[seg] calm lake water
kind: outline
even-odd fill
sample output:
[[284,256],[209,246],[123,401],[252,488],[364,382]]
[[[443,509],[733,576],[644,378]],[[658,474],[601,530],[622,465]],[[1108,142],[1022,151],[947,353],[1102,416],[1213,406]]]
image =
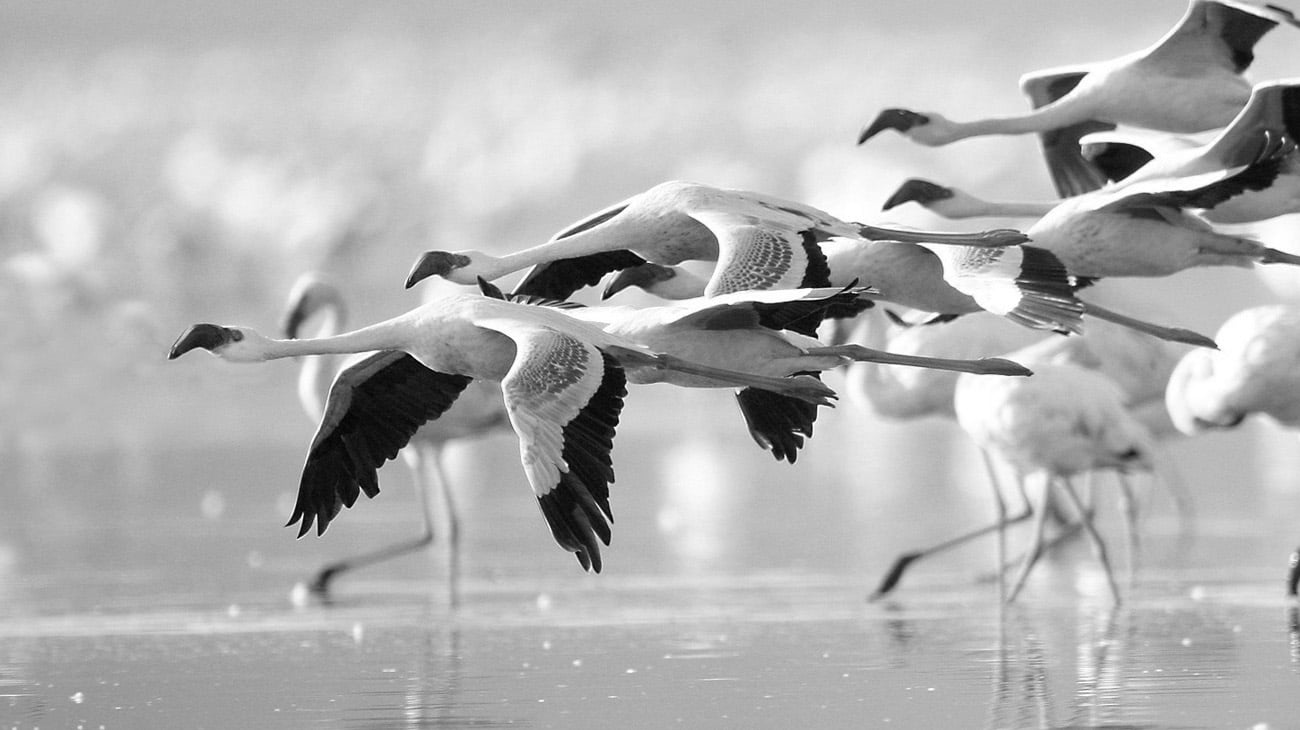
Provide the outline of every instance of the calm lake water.
[[[986,579],[994,548],[985,541],[916,567],[891,600],[869,605],[863,599],[896,553],[977,524],[991,515],[982,474],[946,424],[876,424],[847,406],[827,415],[798,465],[775,464],[751,446],[723,393],[690,393],[678,428],[646,424],[655,390],[634,390],[616,446],[615,533],[602,576],[587,575],[551,542],[517,466],[515,444],[508,434],[453,452],[449,459],[463,513],[463,571],[459,608],[449,606],[443,548],[339,579],[331,603],[292,601],[292,588],[322,562],[420,529],[408,477],[399,465],[383,470],[384,493],[343,514],[324,537],[298,540],[282,526],[301,460],[299,448],[246,444],[177,450],[110,451],[76,459],[6,453],[12,476],[0,528],[0,728],[257,727],[826,727],[1151,728],[1296,727],[1300,701],[1300,619],[1281,587],[1300,497],[1257,476],[1224,488],[1212,480],[1242,470],[1216,458],[1196,462],[1207,446],[1239,452],[1262,436],[1257,431],[1174,445],[1200,512],[1189,530],[1161,487],[1148,487],[1142,567],[1121,608],[1113,608],[1086,544],[1072,543],[1041,566],[1018,603],[1002,611]],[[1098,490],[1103,527],[1122,556],[1119,521],[1104,481]]]

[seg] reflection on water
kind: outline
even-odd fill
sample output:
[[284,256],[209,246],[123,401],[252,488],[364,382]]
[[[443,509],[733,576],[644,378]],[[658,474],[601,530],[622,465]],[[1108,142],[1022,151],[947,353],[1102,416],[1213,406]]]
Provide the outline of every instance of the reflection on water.
[[[1085,545],[1070,545],[1049,559],[1020,604],[1000,613],[992,586],[973,582],[992,560],[992,548],[970,548],[919,570],[890,602],[866,605],[862,597],[893,553],[939,531],[985,519],[987,505],[937,496],[970,488],[938,478],[929,487],[892,489],[879,475],[902,473],[887,449],[839,462],[817,455],[846,449],[834,428],[820,433],[798,465],[776,465],[749,443],[726,396],[706,422],[737,426],[688,435],[634,428],[619,436],[615,537],[604,576],[585,575],[551,543],[517,470],[511,442],[481,444],[453,458],[464,510],[466,562],[461,609],[447,607],[438,560],[412,557],[342,580],[334,605],[292,607],[288,589],[322,562],[420,525],[402,470],[382,473],[384,493],[344,514],[324,538],[297,540],[280,527],[279,495],[296,477],[300,453],[280,447],[159,452],[125,466],[111,453],[24,470],[0,519],[0,725],[53,727],[213,726],[478,727],[744,726],[1015,727],[1288,727],[1300,709],[1300,617],[1280,596],[1284,556],[1268,536],[1289,525],[1286,514],[1247,517],[1250,506],[1220,510],[1189,548],[1177,548],[1176,518],[1158,513],[1147,524],[1148,559],[1124,607],[1110,608]],[[1118,537],[1113,511],[1101,517]]]

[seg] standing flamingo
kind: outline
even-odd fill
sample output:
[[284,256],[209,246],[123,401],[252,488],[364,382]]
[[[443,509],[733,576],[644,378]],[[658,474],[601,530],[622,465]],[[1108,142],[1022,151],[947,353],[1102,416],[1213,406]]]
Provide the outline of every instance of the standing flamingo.
[[[1040,337],[1032,343],[1025,337],[1028,331],[1010,327],[994,318],[975,315],[948,323],[903,329],[887,339],[884,326],[862,326],[854,337],[874,346],[885,346],[903,353],[960,357],[968,351],[1008,351],[1007,357],[1034,367],[1067,365],[1094,371],[1110,379],[1122,390],[1128,414],[1157,436],[1173,430],[1164,411],[1163,388],[1180,354],[1172,345],[1114,325],[1098,323],[1080,337]],[[851,399],[867,403],[879,414],[888,418],[916,418],[931,415],[957,418],[954,397],[959,376],[933,371],[909,371],[887,372],[868,363],[852,364],[846,374],[846,390]],[[996,522],[922,549],[905,552],[896,559],[871,597],[875,600],[894,590],[911,564],[1028,518],[1033,511],[1028,509],[1006,518],[1001,510]],[[1000,481],[989,454],[981,449],[990,482],[1001,505]],[[1129,540],[1131,551],[1137,546],[1132,501],[1123,502],[1130,527]],[[1175,475],[1166,466],[1161,474],[1171,480]],[[1123,484],[1122,494],[1127,498],[1128,486]],[[1023,495],[1023,485],[1017,481]]]
[[[1156,465],[1155,444],[1149,431],[1129,414],[1123,390],[1105,375],[1072,365],[1037,365],[1034,378],[1024,379],[1023,387],[1005,387],[1002,383],[970,377],[959,377],[954,397],[958,423],[983,450],[1009,463],[1023,481],[1037,483],[1041,487],[1039,503],[1035,507],[1036,517],[1034,542],[1005,601],[1013,601],[1042,551],[1050,490],[1058,486],[1076,512],[1103,568],[1114,603],[1121,602],[1104,543],[1070,480],[1074,475],[1103,469],[1155,471]],[[997,502],[999,522],[1006,521],[1006,508],[999,495]],[[998,568],[1003,562],[1004,546],[1000,539]]]
[[[1204,355],[1189,353],[1180,360],[1168,383],[1166,402],[1170,416],[1178,429],[1190,435],[1213,429],[1234,428],[1252,414],[1263,414],[1286,427],[1300,427],[1300,308],[1283,305],[1267,305],[1244,310],[1233,315],[1218,330],[1222,350]],[[1295,596],[1300,582],[1300,547],[1291,554],[1286,588],[1289,595]]]

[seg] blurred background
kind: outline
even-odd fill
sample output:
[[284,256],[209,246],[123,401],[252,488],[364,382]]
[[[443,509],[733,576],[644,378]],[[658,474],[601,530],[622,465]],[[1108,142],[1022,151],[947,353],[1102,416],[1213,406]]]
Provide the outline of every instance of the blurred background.
[[[301,453],[312,431],[295,401],[293,363],[241,368],[196,355],[169,364],[163,357],[172,339],[192,321],[246,324],[273,333],[289,285],[303,270],[321,270],[345,287],[355,324],[373,321],[413,307],[421,296],[400,286],[413,256],[426,248],[504,250],[537,244],[569,222],[665,179],[684,178],[807,201],[849,219],[880,220],[879,204],[906,177],[923,176],[995,197],[1044,197],[1052,191],[1034,137],[985,138],[929,150],[891,134],[855,148],[855,134],[882,106],[907,106],[967,118],[1025,108],[1016,84],[1023,71],[1107,58],[1154,43],[1183,13],[1184,0],[1143,2],[876,2],[630,3],[592,0],[549,4],[397,1],[373,4],[315,0],[93,4],[59,0],[5,0],[0,5],[0,371],[0,461],[8,472],[41,479],[53,468],[98,456],[137,470],[169,454],[251,446]],[[1131,310],[1211,332],[1236,309],[1288,295],[1292,280],[1266,281],[1253,271],[1217,269],[1115,285]],[[864,444],[871,471],[910,479],[917,458],[905,448],[872,448],[878,442],[962,450],[948,424],[880,424],[868,412],[844,402],[823,421],[805,459],[862,478],[863,465],[843,462],[843,444]],[[1279,489],[1293,488],[1294,438],[1254,423],[1242,433],[1213,437],[1181,454],[1192,470],[1218,480],[1250,474]],[[620,435],[660,430],[684,409],[730,426],[742,461],[777,469],[745,442],[728,395],[658,388],[651,399],[634,390]],[[1257,80],[1300,74],[1300,43],[1283,28],[1261,41],[1251,76]],[[899,209],[888,220],[932,227],[952,226],[919,210]],[[271,494],[282,504],[295,485],[292,461]],[[138,490],[187,491],[186,483],[157,484],[150,476]],[[782,475],[811,479],[803,463]],[[1273,246],[1294,245],[1293,226]],[[975,475],[964,459],[953,471]]]
[[[583,574],[553,543],[528,494],[512,435],[497,436],[449,455],[463,522],[467,610],[446,613],[436,560],[399,560],[340,582],[342,605],[287,611],[289,588],[324,562],[420,529],[407,474],[399,467],[381,471],[385,494],[343,515],[320,541],[284,529],[312,428],[296,399],[296,362],[237,367],[200,354],[166,362],[170,342],[192,322],[243,324],[274,333],[290,285],[302,271],[320,270],[343,287],[355,325],[389,317],[420,302],[401,286],[412,259],[425,248],[503,251],[539,243],[570,222],[659,182],[676,177],[807,201],[843,218],[969,229],[1013,221],[944,222],[911,205],[880,217],[879,206],[904,178],[921,176],[994,198],[1043,198],[1052,192],[1035,137],[984,138],[930,150],[889,133],[855,148],[857,131],[883,107],[904,106],[964,119],[1025,109],[1016,81],[1026,71],[1111,57],[1150,45],[1182,16],[1185,0],[692,2],[415,0],[140,1],[0,0],[0,473],[5,474],[0,538],[0,712],[7,726],[141,726],[227,717],[234,727],[302,727],[307,719],[356,727],[549,724],[587,728],[713,717],[760,718],[773,726],[859,724],[966,727],[1060,726],[1235,726],[1293,717],[1300,616],[1278,630],[1282,575],[1300,504],[1296,436],[1265,422],[1169,446],[1200,509],[1191,545],[1165,491],[1148,491],[1143,572],[1129,612],[1110,613],[1104,585],[1082,545],[1040,572],[1010,624],[973,575],[990,567],[992,546],[963,551],[910,576],[903,608],[860,602],[897,553],[978,525],[993,514],[978,456],[947,421],[885,422],[845,394],[794,465],[778,464],[748,441],[730,393],[633,387],[616,440],[615,535],[601,576]],[[1292,297],[1300,285],[1288,272],[1215,269],[1100,286],[1112,307],[1211,334],[1233,311]],[[1253,80],[1300,76],[1298,34],[1283,27],[1258,44]],[[1300,232],[1284,221],[1270,243],[1296,251]]]

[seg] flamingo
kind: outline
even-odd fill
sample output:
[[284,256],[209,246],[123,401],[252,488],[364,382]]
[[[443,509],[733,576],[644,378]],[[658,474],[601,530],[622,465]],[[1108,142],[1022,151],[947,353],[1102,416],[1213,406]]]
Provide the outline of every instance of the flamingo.
[[647,262],[674,265],[689,260],[719,261],[703,294],[710,296],[751,289],[792,288],[829,286],[819,243],[835,236],[856,241],[880,240],[1002,248],[1026,240],[1021,232],[1003,229],[976,233],[942,233],[885,228],[844,221],[814,207],[754,192],[714,187],[694,182],[672,181],[657,185],[566,228],[544,244],[497,257],[475,250],[429,252],[419,263],[418,277],[437,275],[459,284],[474,284],[479,277],[489,281],[532,266],[513,293],[565,299],[584,286],[594,285],[607,273]]
[[921,145],[940,146],[973,136],[1039,133],[1042,139],[1059,194],[1076,195],[1104,185],[1106,177],[1083,163],[1076,150],[1079,136],[1112,125],[1125,125],[1182,134],[1201,132],[1226,126],[1246,103],[1252,88],[1243,75],[1253,61],[1255,44],[1278,24],[1300,25],[1293,13],[1272,5],[1260,6],[1226,0],[1192,0],[1178,24],[1149,48],[1102,62],[1053,68],[1026,74],[1019,83],[1036,108],[1027,114],[958,122],[932,112],[921,113],[899,108],[885,109],[857,137],[860,145],[883,130],[894,129]]
[[[1246,168],[1255,163],[1270,137],[1300,140],[1300,83],[1292,80],[1262,83],[1255,86],[1247,103],[1231,123],[1212,139],[1203,144],[1176,141],[1163,143],[1164,149],[1148,156],[1150,161],[1130,173],[1117,188],[1152,180],[1191,178],[1220,171]],[[1201,201],[1211,206],[1198,210],[1200,216],[1214,223],[1249,223],[1300,211],[1300,153],[1291,145],[1289,151],[1268,162],[1269,168],[1276,167],[1276,172],[1257,190],[1247,187],[1237,194],[1221,198],[1211,197]],[[990,217],[1042,217],[1056,207],[1058,201],[988,201],[962,191],[923,180],[913,179],[904,182],[882,207],[887,210],[906,202],[915,202],[946,218]],[[1085,136],[1084,143],[1112,145],[1132,136],[1116,134]]]
[[[859,281],[870,284],[881,300],[940,315],[940,320],[983,311],[993,312],[1025,327],[1075,334],[1083,330],[1082,316],[1086,314],[1163,339],[1198,346],[1214,347],[1210,338],[1183,328],[1167,327],[1134,318],[1092,302],[1083,302],[1075,292],[1078,285],[1055,256],[1036,246],[1023,245],[1002,249],[976,249],[946,246],[935,250],[912,244],[884,241],[859,246],[841,240],[822,243],[832,286],[844,286]],[[638,287],[661,298],[679,299],[703,295],[709,280],[685,269],[644,262],[621,272],[608,283],[603,295],[606,299],[628,287]]]
[[568,316],[561,310],[502,301],[477,295],[457,294],[437,298],[391,319],[328,337],[291,340],[271,339],[250,328],[195,323],[180,335],[168,353],[173,360],[197,347],[227,361],[247,363],[307,355],[377,352],[335,381],[362,383],[362,387],[332,393],[304,465],[296,506],[287,525],[300,524],[299,538],[315,524],[320,535],[342,508],[353,505],[361,491],[371,498],[378,493],[377,468],[395,455],[423,423],[444,414],[473,378],[500,382],[510,422],[519,439],[522,466],[556,542],[574,555],[584,570],[601,570],[599,544],[611,541],[609,487],[614,477],[610,452],[629,377],[653,379],[655,370],[667,370],[720,387],[761,387],[823,405],[835,392],[809,376],[778,378],[708,367],[651,350]]
[[1176,427],[1189,436],[1209,430],[1235,427],[1251,414],[1264,414],[1285,427],[1300,427],[1300,309],[1284,305],[1268,305],[1243,310],[1230,317],[1218,330],[1219,351],[1203,354],[1187,353],[1178,363],[1169,380],[1165,396],[1169,413]]
[[[1032,549],[1027,553],[1010,592],[1005,593],[1005,601],[1014,601],[1042,550],[1050,489],[1058,486],[1076,512],[1105,573],[1113,602],[1121,602],[1105,546],[1071,481],[1076,474],[1112,468],[1121,472],[1156,470],[1157,459],[1153,435],[1127,411],[1125,394],[1117,384],[1100,373],[1072,365],[1037,365],[1034,378],[1024,379],[1024,387],[1012,386],[974,376],[959,376],[953,399],[958,423],[985,452],[996,456],[1014,468],[1023,484],[1033,482],[1041,486]],[[999,525],[1006,522],[1006,507],[996,489]],[[998,567],[1002,564],[1004,548],[1000,539]]]
[[[444,415],[419,427],[400,454],[411,474],[425,523],[420,537],[326,565],[318,571],[306,587],[315,594],[327,594],[332,581],[342,573],[429,547],[434,541],[433,495],[439,495],[447,521],[449,588],[453,604],[457,596],[460,525],[449,482],[443,467],[444,448],[451,442],[481,437],[510,427],[499,385],[486,380],[472,380]],[[355,356],[341,368],[333,367],[333,355],[303,359],[298,385],[299,397],[309,418],[315,423],[323,420],[327,411],[326,396],[349,400],[372,386],[367,379],[383,372],[367,366],[367,361],[386,358],[385,353]],[[291,289],[282,327],[286,339],[297,339],[304,325],[319,320],[318,336],[331,336],[345,329],[347,307],[340,289],[317,274],[309,273],[300,276]]]
[[[1163,404],[1164,386],[1181,352],[1169,343],[1141,335],[1131,330],[1106,323],[1090,328],[1082,337],[1026,339],[1030,331],[1010,327],[996,318],[974,315],[948,323],[907,328],[887,339],[884,328],[865,322],[855,336],[868,344],[910,354],[960,357],[971,350],[1005,352],[1007,357],[1032,367],[1067,365],[1094,371],[1114,382],[1122,391],[1129,414],[1157,437],[1172,432]],[[852,400],[868,403],[880,415],[897,420],[933,416],[956,418],[955,395],[959,375],[934,371],[909,371],[889,372],[866,363],[851,365],[846,374],[846,389]],[[1002,515],[992,524],[946,540],[931,547],[905,552],[896,559],[870,599],[876,600],[893,590],[913,563],[1030,517],[1032,509],[1010,517]],[[981,451],[991,485],[1000,496],[999,479],[988,453]],[[1125,502],[1131,550],[1136,544],[1130,501]],[[1166,465],[1164,476],[1173,478]],[[1125,497],[1129,486],[1122,485]]]
[[[1171,375],[1165,397],[1168,410],[1173,422],[1181,432],[1191,435],[1214,429],[1234,428],[1252,414],[1263,414],[1281,425],[1292,428],[1300,427],[1300,308],[1283,305],[1267,305],[1243,310],[1230,317],[1218,330],[1222,349],[1212,357],[1185,355]],[[1290,555],[1286,588],[1288,595],[1295,596],[1300,585],[1300,547]]]
[[[814,374],[851,362],[871,362],[947,371],[1029,376],[1030,370],[1015,362],[1000,358],[958,359],[897,354],[856,344],[827,345],[799,331],[804,321],[820,322],[826,309],[836,309],[843,313],[855,313],[871,303],[859,297],[873,295],[868,289],[829,289],[748,291],[708,298],[700,297],[662,306],[636,308],[621,306],[582,307],[565,303],[567,315],[597,325],[605,331],[654,350],[717,368],[754,372],[773,377],[787,377],[797,374]],[[736,398],[753,439],[780,460],[794,462],[805,437],[811,437],[817,406],[784,395],[750,387],[740,391]],[[639,383],[661,382],[661,377],[681,387],[713,386],[673,374],[660,373],[632,381]],[[488,296],[506,298],[495,286],[480,280],[480,286]],[[532,297],[512,295],[516,300]]]
[[[1087,279],[1114,276],[1166,276],[1195,266],[1249,266],[1275,263],[1300,264],[1300,257],[1266,246],[1254,238],[1218,232],[1193,212],[1198,209],[1211,208],[1247,190],[1265,189],[1295,154],[1296,143],[1284,136],[1269,135],[1256,161],[1244,167],[1187,177],[1138,180],[1065,199],[1051,208],[1026,231],[1035,245],[1054,253],[1071,275]],[[898,203],[897,195],[888,202]]]

